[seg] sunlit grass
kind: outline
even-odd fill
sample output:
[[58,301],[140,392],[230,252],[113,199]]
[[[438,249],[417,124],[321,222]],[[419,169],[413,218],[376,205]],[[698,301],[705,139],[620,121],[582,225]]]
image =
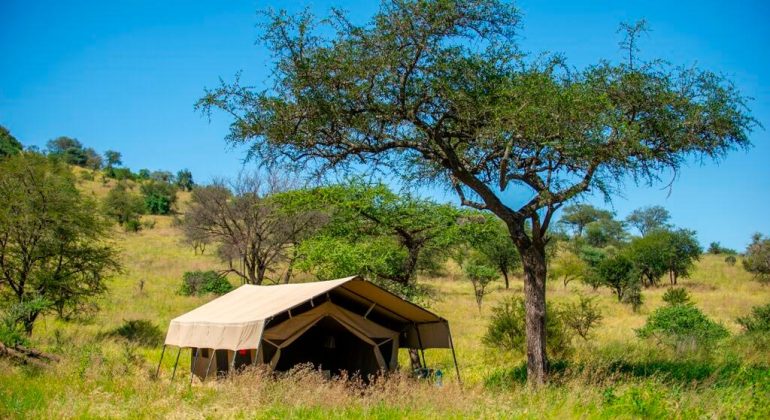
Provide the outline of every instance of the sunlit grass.
[[[605,318],[590,342],[576,342],[576,352],[564,375],[545,388],[534,392],[515,380],[492,386],[493,378],[505,377],[524,361],[523,355],[489,349],[480,344],[493,306],[506,295],[522,294],[522,279],[514,279],[507,291],[499,282],[485,299],[481,313],[477,310],[471,285],[453,263],[448,264],[442,277],[418,279],[436,295],[429,308],[449,320],[464,386],[455,383],[452,356],[448,350],[427,350],[427,364],[444,372],[444,387],[399,376],[365,389],[339,381],[326,382],[313,372],[302,370],[280,380],[258,370],[232,379],[189,386],[189,351],[182,351],[176,381],[169,381],[177,349],[167,350],[159,380],[152,379],[161,349],[134,347],[113,338],[100,338],[130,319],[148,319],[165,332],[169,320],[207,301],[212,297],[187,297],[177,294],[184,271],[221,269],[221,262],[209,251],[199,256],[181,242],[182,238],[171,217],[145,216],[156,220],[155,228],[128,234],[115,227],[113,240],[120,249],[125,270],[109,281],[109,293],[99,302],[101,310],[89,321],[65,323],[48,316],[36,325],[33,346],[62,355],[62,361],[45,370],[14,366],[0,360],[0,417],[68,418],[75,417],[189,417],[334,418],[369,417],[379,418],[642,417],[770,417],[770,353],[742,336],[734,318],[749,313],[752,306],[770,303],[770,287],[757,282],[737,264],[729,267],[720,256],[704,255],[690,278],[679,282],[692,293],[693,300],[707,315],[725,325],[734,335],[707,356],[680,356],[638,339],[633,329],[641,327],[649,313],[661,305],[666,286],[644,290],[645,302],[639,313],[622,304],[606,289],[594,290],[576,281],[565,287],[558,281],[548,284],[549,306],[574,300],[579,293],[595,297]],[[80,182],[85,193],[103,196],[110,188],[99,180]],[[190,197],[182,195],[180,206]]]

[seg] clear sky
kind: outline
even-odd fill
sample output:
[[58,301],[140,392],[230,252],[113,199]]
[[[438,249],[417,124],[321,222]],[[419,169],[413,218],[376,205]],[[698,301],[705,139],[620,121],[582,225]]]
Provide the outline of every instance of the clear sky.
[[[101,152],[112,148],[122,152],[124,163],[135,170],[140,168],[176,170],[189,167],[199,183],[218,176],[232,176],[242,168],[244,151],[229,149],[223,140],[229,120],[217,115],[210,123],[192,108],[205,87],[216,85],[220,76],[228,82],[239,69],[243,79],[258,87],[267,81],[270,61],[263,47],[254,44],[258,34],[256,10],[286,7],[292,12],[307,7],[322,15],[333,5],[347,10],[361,22],[375,11],[378,3],[363,1],[161,1],[29,1],[1,0],[0,5],[0,121],[25,145],[44,146],[47,140],[66,134]],[[672,190],[628,185],[611,206],[621,218],[637,207],[660,204],[671,210],[674,224],[696,230],[703,245],[712,241],[743,250],[753,232],[770,233],[770,73],[770,2],[758,1],[547,1],[524,0],[517,3],[522,12],[521,44],[526,51],[562,52],[573,66],[582,67],[603,58],[619,59],[617,24],[646,18],[653,31],[641,41],[642,57],[662,57],[676,64],[695,65],[728,75],[745,94],[755,99],[750,104],[755,117],[766,127],[750,135],[755,147],[748,152],[734,152],[723,163],[692,164],[682,170]],[[449,195],[437,194],[440,199],[454,199]]]

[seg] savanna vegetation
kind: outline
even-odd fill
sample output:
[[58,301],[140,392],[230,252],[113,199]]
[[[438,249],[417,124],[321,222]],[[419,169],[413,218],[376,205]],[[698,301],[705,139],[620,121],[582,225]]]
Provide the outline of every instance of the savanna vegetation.
[[[758,232],[742,254],[713,242],[704,253],[695,231],[673,224],[668,210],[658,205],[639,208],[625,217],[582,201],[584,192],[598,191],[608,200],[625,180],[654,184],[664,171],[676,171],[691,157],[720,159],[733,149],[750,147],[748,135],[757,124],[730,81],[707,71],[639,60],[635,43],[645,24],[623,25],[625,59],[569,71],[562,56],[527,57],[515,48],[520,13],[506,2],[440,1],[386,1],[369,25],[359,26],[337,11],[321,22],[308,14],[267,13],[263,42],[275,56],[274,89],[259,92],[235,82],[207,91],[197,106],[205,112],[225,110],[233,119],[228,141],[247,144],[263,168],[199,185],[190,171],[131,171],[115,149],[99,154],[72,137],[56,137],[42,150],[26,148],[5,128],[0,129],[0,415],[4,417],[297,417],[310,418],[493,417],[768,417],[770,393],[770,240]],[[241,285],[302,282],[358,274],[447,318],[452,329],[462,383],[453,377],[454,363],[449,350],[426,350],[427,365],[444,374],[415,378],[413,353],[401,352],[401,371],[366,381],[355,376],[327,378],[305,365],[281,375],[256,365],[226,379],[202,383],[189,375],[190,351],[166,357],[155,371],[169,320]],[[417,196],[414,188],[395,189],[397,183],[410,187],[434,184],[456,192],[462,207]],[[387,183],[353,176],[360,165],[393,171],[400,181]],[[531,200],[510,204],[502,196],[513,187],[530,190]],[[347,171],[344,181],[309,183],[304,175],[324,175]]]

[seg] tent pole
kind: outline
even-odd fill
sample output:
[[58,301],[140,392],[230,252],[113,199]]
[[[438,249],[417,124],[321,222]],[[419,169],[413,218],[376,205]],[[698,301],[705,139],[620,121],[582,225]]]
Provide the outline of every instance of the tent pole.
[[447,327],[449,342],[452,353],[454,363],[457,377],[458,381],[458,382],[462,387],[462,381],[460,375],[455,349],[450,329],[448,324],[447,322]]
[[211,352],[209,352],[209,360],[205,374],[203,380],[205,382],[209,373],[212,362],[216,355],[216,349],[211,349]]
[[172,382],[175,377],[175,372],[176,372],[179,359],[182,348],[183,347],[179,347],[179,349],[176,358],[172,374],[171,380]]
[[423,368],[427,368],[427,363],[426,365],[424,350],[419,329],[419,324],[414,324],[416,332],[417,332],[418,343],[420,347],[420,351],[422,358]]
[[234,377],[235,372],[234,368],[235,362],[237,356],[238,350],[233,350],[233,357],[231,362],[229,371],[231,379],[235,378]]
[[164,344],[162,350],[158,366],[156,370],[155,378],[157,379],[159,376],[159,371],[161,366],[165,351],[166,347],[166,344]]
[[[199,347],[196,347],[195,355],[194,355],[191,367],[191,373],[190,380],[189,384],[191,385],[193,381],[194,374],[194,370],[195,370],[200,349]],[[191,351],[192,353],[192,348]]]

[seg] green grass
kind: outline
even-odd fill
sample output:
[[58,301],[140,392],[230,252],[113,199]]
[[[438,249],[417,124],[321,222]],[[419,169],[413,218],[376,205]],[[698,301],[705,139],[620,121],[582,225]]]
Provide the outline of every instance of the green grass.
[[[590,343],[577,342],[573,359],[558,364],[551,384],[537,391],[526,389],[523,356],[485,348],[480,342],[493,305],[505,295],[522,293],[522,280],[514,280],[508,291],[500,285],[485,299],[481,314],[475,304],[472,288],[455,265],[448,264],[443,277],[418,279],[435,293],[432,309],[450,321],[464,385],[456,384],[450,351],[427,350],[427,363],[446,372],[444,387],[398,375],[365,388],[341,381],[325,381],[314,372],[301,369],[286,377],[274,378],[262,371],[250,372],[232,379],[189,386],[189,352],[182,352],[176,381],[169,381],[177,349],[169,349],[163,362],[161,380],[151,378],[160,355],[160,348],[136,346],[110,334],[130,320],[147,319],[165,333],[169,320],[207,301],[212,297],[185,297],[177,294],[184,271],[218,269],[222,265],[210,251],[200,256],[181,244],[181,236],[169,217],[156,217],[156,228],[131,234],[115,230],[114,241],[120,248],[125,270],[109,282],[109,293],[99,302],[101,310],[89,321],[67,323],[48,317],[39,321],[32,339],[33,346],[61,355],[62,361],[45,370],[15,366],[0,359],[0,418],[146,417],[367,418],[504,418],[580,417],[597,418],[678,417],[730,417],[769,418],[770,410],[770,339],[743,337],[734,319],[749,313],[752,306],[770,303],[770,287],[755,282],[738,264],[729,267],[720,256],[703,256],[691,278],[680,280],[702,312],[726,326],[733,336],[705,355],[678,355],[637,338],[633,330],[642,326],[648,314],[661,305],[665,287],[643,291],[646,301],[638,314],[618,302],[608,290],[594,291],[574,281],[566,288],[556,281],[548,285],[549,304],[574,301],[577,293],[595,296],[605,318]],[[84,191],[100,196],[109,189],[99,181],[82,181]],[[180,205],[183,209],[188,196],[182,196]]]

